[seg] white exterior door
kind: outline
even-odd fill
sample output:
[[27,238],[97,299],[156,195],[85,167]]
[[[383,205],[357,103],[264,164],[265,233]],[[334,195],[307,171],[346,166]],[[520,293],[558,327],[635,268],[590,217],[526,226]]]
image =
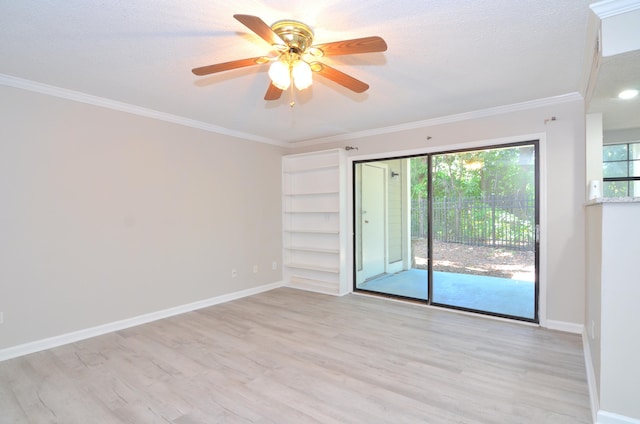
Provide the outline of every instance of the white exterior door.
[[377,166],[373,164],[365,164],[362,169],[362,210],[361,214],[362,242],[362,281],[384,273],[386,265],[386,230],[385,207],[386,202],[385,195],[387,166]]

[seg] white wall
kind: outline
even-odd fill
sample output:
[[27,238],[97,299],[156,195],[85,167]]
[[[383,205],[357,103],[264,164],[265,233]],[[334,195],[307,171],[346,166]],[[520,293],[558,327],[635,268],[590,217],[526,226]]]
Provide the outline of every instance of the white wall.
[[637,220],[640,215],[640,203],[603,203],[602,208],[602,239],[601,326],[600,379],[600,410],[632,418],[640,421],[640,408],[638,384],[640,380],[640,366],[638,362],[640,355],[640,325],[638,319],[638,301],[640,297],[640,280],[637,261],[640,256],[640,227]]
[[[0,309],[4,314],[4,323],[0,325],[0,349],[280,281],[280,269],[272,271],[271,261],[281,262],[281,148],[213,133],[0,85]],[[231,278],[231,268],[237,268],[238,278]],[[258,265],[259,273],[252,273],[253,264]]]
[[[602,194],[603,162],[603,118],[601,113],[586,114],[586,137],[585,141],[586,151],[586,177],[587,183],[593,180],[597,180],[600,184]],[[587,191],[587,200],[589,195],[589,191]]]
[[637,26],[640,21],[640,10],[633,10],[625,13],[616,14],[612,16],[608,16],[602,19],[602,53],[604,57],[640,49],[640,28]]
[[501,110],[495,113],[485,113],[482,117],[457,120],[441,124],[425,124],[423,128],[399,129],[394,132],[320,144],[301,143],[294,151],[303,152],[337,147],[352,146],[359,149],[349,151],[349,155],[357,158],[378,157],[390,153],[409,152],[413,153],[443,150],[461,146],[490,144],[506,140],[515,141],[527,141],[544,135],[543,160],[541,165],[543,169],[543,221],[546,225],[542,230],[542,278],[546,283],[546,302],[546,325],[580,333],[584,320],[585,292],[585,212],[583,206],[586,194],[585,173],[585,125],[584,104],[582,100],[576,99],[544,106],[510,112]]
[[640,141],[640,128],[627,128],[629,129],[614,130],[604,131],[604,135],[602,136],[604,144],[617,144],[622,143],[635,142]]
[[597,414],[597,423],[640,423],[640,405],[638,401],[637,383],[640,379],[640,366],[638,362],[640,355],[640,328],[637,317],[637,304],[640,297],[640,287],[637,275],[637,259],[640,255],[640,226],[636,225],[640,210],[640,202],[607,202],[587,205],[587,291],[586,330],[584,334],[589,349],[586,364],[591,383],[592,406]]
[[592,386],[592,394],[598,398],[591,400],[599,402],[601,365],[601,335],[602,331],[601,320],[602,259],[602,205],[591,205],[586,208],[586,290],[585,330],[583,337],[587,337],[590,363],[586,363],[588,372],[592,371]]

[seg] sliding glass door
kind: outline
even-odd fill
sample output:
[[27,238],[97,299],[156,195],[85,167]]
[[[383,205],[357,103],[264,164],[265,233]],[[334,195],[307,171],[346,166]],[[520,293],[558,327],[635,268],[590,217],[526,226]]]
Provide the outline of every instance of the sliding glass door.
[[432,153],[425,155],[354,163],[354,234],[355,289],[424,301],[430,304],[537,322],[537,282],[538,176],[537,141],[476,150]]
[[433,191],[432,202],[434,232],[432,253],[433,263],[432,303],[508,316],[514,316],[534,320],[536,301],[536,217],[536,154],[535,143],[526,145],[433,155],[432,176]]

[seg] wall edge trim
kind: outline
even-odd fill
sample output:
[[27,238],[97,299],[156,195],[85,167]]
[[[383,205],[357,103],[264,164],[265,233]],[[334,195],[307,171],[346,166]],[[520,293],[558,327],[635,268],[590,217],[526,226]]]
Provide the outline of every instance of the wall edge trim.
[[547,319],[544,327],[548,329],[571,333],[581,335],[584,331],[584,325],[570,322],[560,321]]
[[473,111],[403,124],[350,133],[331,136],[291,143],[291,147],[305,147],[334,142],[350,140],[371,136],[381,135],[409,130],[424,128],[499,115],[512,112],[527,110],[570,102],[584,100],[583,96],[577,92],[567,94],[496,107]]
[[254,295],[281,287],[285,284],[281,281],[218,296],[173,307],[129,318],[47,338],[26,343],[6,348],[0,350],[0,362],[48,349],[76,342],[98,336],[148,323],[181,314]]
[[586,327],[583,329],[582,336],[585,364],[587,380],[592,418],[593,422],[597,423],[597,414],[599,410],[599,398],[595,370],[593,366],[593,359],[590,352],[590,346],[589,337],[587,333]]
[[78,102],[131,114],[167,122],[202,130],[213,133],[234,137],[243,140],[252,141],[284,147],[288,147],[287,143],[251,134],[233,130],[209,123],[138,106],[131,104],[63,88],[49,85],[4,74],[0,74],[0,85],[5,85],[11,87]]
[[633,418],[610,412],[601,410],[597,414],[597,418],[596,423],[599,424],[640,424],[640,420]]
[[615,16],[640,9],[640,3],[636,0],[603,0],[598,2],[594,3],[589,6],[594,13],[601,19],[604,19],[610,17]]

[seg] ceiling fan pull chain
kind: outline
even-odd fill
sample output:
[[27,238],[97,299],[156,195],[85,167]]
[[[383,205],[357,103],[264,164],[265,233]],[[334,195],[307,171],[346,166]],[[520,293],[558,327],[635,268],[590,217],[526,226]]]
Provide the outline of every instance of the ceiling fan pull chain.
[[292,69],[291,65],[289,66],[290,78],[292,82],[290,85],[290,100],[289,104],[292,109],[295,105],[295,100],[294,85],[293,80]]

